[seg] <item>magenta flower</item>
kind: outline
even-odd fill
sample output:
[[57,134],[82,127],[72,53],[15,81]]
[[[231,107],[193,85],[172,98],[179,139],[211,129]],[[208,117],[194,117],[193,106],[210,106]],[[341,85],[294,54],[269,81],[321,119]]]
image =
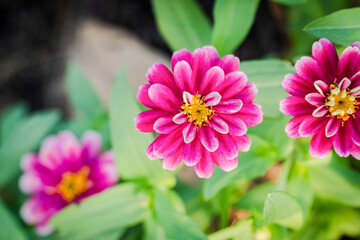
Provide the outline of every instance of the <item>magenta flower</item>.
[[88,131],[84,134],[80,144],[72,132],[64,131],[57,135],[50,136],[43,141],[39,154],[31,153],[25,154],[21,161],[21,167],[24,172],[19,181],[20,189],[25,193],[31,195],[31,198],[26,201],[21,209],[21,215],[25,222],[36,225],[36,230],[39,235],[47,235],[53,231],[53,227],[48,224],[49,219],[60,210],[72,202],[78,203],[84,198],[99,192],[117,183],[119,177],[114,162],[114,157],[112,151],[107,151],[101,154],[102,142],[100,134],[94,131]]
[[328,39],[320,39],[319,42],[314,42],[312,50],[312,58],[308,57],[303,57],[295,63],[296,73],[292,73],[285,76],[282,84],[284,88],[289,94],[294,95],[283,99],[280,103],[280,110],[287,115],[294,116],[289,122],[285,129],[289,137],[293,138],[306,137],[312,137],[310,144],[310,156],[322,158],[326,156],[333,148],[338,155],[344,157],[351,155],[360,160],[360,112],[359,108],[360,82],[360,42],[354,43],[343,51],[339,59],[334,46]]
[[232,55],[227,55],[220,59],[215,48],[210,46],[206,46],[201,49],[197,49],[192,53],[185,49],[175,52],[171,60],[173,74],[163,64],[155,64],[148,70],[147,77],[150,84],[141,85],[137,96],[138,101],[152,110],[141,112],[135,119],[136,128],[143,132],[156,132],[160,134],[151,144],[146,151],[147,156],[151,159],[163,158],[162,164],[164,169],[174,170],[183,160],[186,165],[193,166],[196,173],[199,177],[207,178],[211,176],[214,168],[214,163],[224,171],[229,171],[237,167],[239,151],[248,151],[252,143],[246,134],[248,126],[255,126],[261,122],[263,114],[259,105],[252,102],[257,93],[254,83],[247,81],[247,77],[244,73],[239,71],[240,62],[238,58]]

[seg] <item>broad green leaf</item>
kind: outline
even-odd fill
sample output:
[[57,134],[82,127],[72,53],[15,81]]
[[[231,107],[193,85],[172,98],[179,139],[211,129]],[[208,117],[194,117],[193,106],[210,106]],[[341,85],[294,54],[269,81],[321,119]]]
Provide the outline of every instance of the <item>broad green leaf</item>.
[[285,192],[275,191],[276,192],[269,193],[265,201],[263,214],[264,224],[277,223],[282,225],[293,229],[297,229],[301,227],[303,223],[304,219],[303,213],[300,205],[296,199],[290,195]]
[[68,64],[65,77],[66,83],[66,91],[68,95],[70,101],[77,115],[84,118],[93,119],[97,117],[105,112],[103,105],[97,95],[88,79],[84,73],[76,63],[72,62]]
[[247,35],[253,23],[255,16],[256,11],[260,0],[217,0],[214,7],[213,11],[214,19],[214,26],[212,34],[212,44],[216,47],[218,51],[220,56],[233,53],[234,50],[243,42]]
[[71,204],[52,218],[51,223],[58,231],[60,235],[71,236],[77,237],[74,239],[87,239],[87,237],[94,236],[114,230],[134,225],[144,220],[148,214],[149,197],[135,184],[131,183],[123,183],[91,197],[83,200],[80,204]]
[[0,239],[26,240],[28,238],[25,231],[24,230],[13,214],[8,210],[1,200],[0,201]]
[[0,136],[1,143],[6,140],[7,137],[10,136],[11,132],[15,129],[15,127],[25,116],[27,112],[27,108],[25,104],[20,103],[20,104],[15,105],[3,111],[0,121],[0,130],[1,138]]
[[318,19],[314,21],[305,27],[304,30],[318,37],[326,38],[336,43],[347,46],[356,41],[359,41],[360,37],[360,8],[352,8],[338,11],[324,17]]
[[272,164],[273,160],[274,151],[269,144],[260,138],[252,135],[251,140],[253,141],[252,148],[249,152],[243,153],[239,153],[238,159],[238,167],[230,172],[225,172],[216,167],[213,174],[211,178],[204,180],[203,190],[203,194],[205,201],[211,198],[215,195],[221,190],[227,186],[238,180],[244,179],[251,180],[257,177],[264,175],[266,171],[270,166]]
[[220,230],[209,235],[208,234],[209,240],[226,240],[231,239],[236,240],[240,240],[244,239],[249,240],[253,240],[255,239],[252,232],[252,221],[250,220],[243,220],[238,222],[234,225]]
[[257,96],[254,101],[261,105],[265,117],[276,117],[280,116],[279,106],[279,102],[288,95],[283,88],[281,84],[283,79],[285,75],[289,73],[294,72],[294,67],[288,62],[283,60],[273,59],[269,59],[267,60],[260,60],[242,61],[241,63],[240,70],[244,72],[248,76],[248,80],[254,82],[259,92]]
[[191,51],[202,46],[210,44],[211,36],[211,28],[210,23],[205,14],[195,0],[152,0],[152,6],[158,28],[165,40],[172,50],[178,50],[184,48],[186,48]]
[[[98,239],[105,240],[117,240],[125,233],[126,229],[127,228],[118,228],[103,232],[96,234],[95,235],[91,233],[90,235],[85,232],[75,232],[71,234],[65,235],[58,235],[54,236],[54,238],[47,239],[42,239],[44,240],[100,240]],[[37,240],[43,240],[41,239],[41,238]]]
[[360,207],[360,174],[357,172],[339,164],[334,159],[329,165],[323,166],[317,166],[309,167],[309,173],[310,183],[317,194],[323,198],[333,200],[343,204],[356,207]]
[[298,202],[301,207],[304,216],[304,220],[308,215],[314,199],[314,193],[308,180],[303,178],[292,178],[287,184],[286,188],[286,192],[287,192],[293,196]]
[[112,142],[115,153],[117,167],[122,179],[145,179],[149,182],[156,184],[171,186],[176,182],[171,172],[162,169],[159,161],[151,161],[145,154],[146,149],[154,139],[152,135],[153,134],[140,132],[135,129],[134,119],[136,115],[140,113],[138,106],[132,94],[126,78],[125,71],[122,70],[116,79],[112,90],[110,104],[110,125]]
[[61,115],[56,111],[44,111],[32,115],[24,120],[20,121],[14,128],[11,133],[3,143],[0,147],[0,186],[7,183],[9,181],[19,172],[20,166],[20,159],[23,154],[27,152],[32,151],[39,146],[41,140],[46,136],[59,120]]
[[144,240],[155,240],[153,239],[160,240],[165,240],[168,238],[166,238],[164,229],[154,218],[150,217],[144,222]]
[[204,234],[193,220],[185,214],[178,211],[173,207],[170,201],[167,197],[167,195],[159,190],[155,190],[154,199],[154,206],[155,214],[159,223],[163,228],[167,239],[178,240],[189,239],[196,240],[207,239],[205,234]]
[[273,0],[271,1],[276,2],[286,5],[293,5],[305,3],[307,0]]

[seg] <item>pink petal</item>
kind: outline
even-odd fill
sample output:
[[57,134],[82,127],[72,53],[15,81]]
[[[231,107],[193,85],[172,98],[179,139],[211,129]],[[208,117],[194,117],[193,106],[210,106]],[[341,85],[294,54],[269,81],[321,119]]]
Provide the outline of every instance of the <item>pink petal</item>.
[[327,123],[326,125],[325,132],[326,137],[330,138],[331,137],[335,135],[338,131],[339,128],[341,124],[341,120],[335,117],[332,117]]
[[287,133],[288,137],[293,138],[298,138],[300,137],[299,130],[300,124],[307,118],[311,118],[311,115],[299,115],[301,116],[296,116],[291,119],[287,124],[285,128],[285,132]]
[[312,91],[314,90],[312,84],[301,78],[298,74],[294,73],[290,73],[286,75],[282,82],[282,85],[286,92],[287,92],[292,95],[299,96],[304,96],[310,92],[314,92]]
[[176,114],[173,118],[172,120],[177,124],[182,124],[186,122],[188,118],[187,119],[187,114],[186,116],[183,112],[179,112],[181,113]]
[[138,92],[136,96],[137,100],[143,105],[149,108],[157,108],[157,107],[151,100],[148,94],[148,91],[151,85],[149,84],[145,84],[140,86]]
[[199,130],[199,137],[203,146],[208,150],[208,151],[213,152],[218,148],[219,144],[219,142],[215,134],[211,128],[209,127],[201,127]]
[[325,97],[326,96],[325,92],[326,93],[330,91],[329,85],[323,81],[322,80],[318,80],[314,82],[314,86],[319,93]]
[[171,60],[172,71],[174,72],[175,66],[178,62],[183,61],[185,61],[190,64],[191,56],[191,52],[186,49],[182,49],[173,53]]
[[155,160],[159,158],[154,152],[155,139],[148,147],[146,150],[145,154],[147,155],[150,160]]
[[311,104],[318,107],[319,106],[321,106],[325,104],[325,100],[324,96],[319,93],[310,93],[306,95],[305,98],[306,101]]
[[[360,89],[358,90],[357,90],[360,85],[360,72],[359,72],[354,75],[354,76],[350,78],[351,83],[351,87],[350,87],[352,91],[352,94],[356,95],[360,95],[359,93]],[[356,89],[356,91],[353,90]]]
[[352,43],[350,46],[359,48],[360,50],[360,41],[355,41],[357,42]]
[[349,134],[352,140],[356,145],[360,146],[360,128],[359,119],[360,115],[357,111],[355,117],[356,118],[353,118],[349,119],[347,124],[349,124]]
[[201,158],[199,162],[194,166],[194,170],[197,176],[201,178],[210,178],[212,174],[214,169],[214,165],[212,157],[213,154],[206,151],[203,151],[202,157]]
[[305,119],[304,119],[300,125],[299,129],[299,133],[301,137],[308,137],[313,136],[316,134],[325,126],[326,122],[325,120],[324,122],[324,118],[313,117],[309,117]]
[[341,157],[348,157],[350,154],[352,149],[352,145],[353,145],[351,137],[349,135],[350,129],[347,127],[350,125],[346,124],[345,123],[344,127],[340,127],[337,133],[332,137],[332,141],[335,152]]
[[315,135],[314,135],[312,139],[311,139],[309,151],[311,156],[313,157],[322,158],[326,157],[331,150],[332,148],[332,142],[331,138],[327,138],[324,133],[324,131],[320,131]]
[[242,108],[243,104],[243,102],[239,99],[231,99],[223,101],[219,104],[217,105],[212,109],[214,109],[216,114],[220,113],[231,114],[238,112]]
[[317,61],[309,57],[302,57],[296,62],[295,67],[295,69],[298,75],[311,84],[317,80],[322,80],[329,83],[334,81],[334,79],[329,79],[329,78],[323,71],[320,67]]
[[159,135],[154,141],[153,151],[155,155],[159,158],[164,158],[172,156],[182,145],[183,143],[183,139],[181,136],[181,131],[180,129],[166,135],[164,134]]
[[218,132],[223,134],[227,134],[229,131],[228,125],[227,125],[225,121],[220,118],[216,116],[213,116],[209,122],[209,126]]
[[224,171],[228,172],[233,170],[234,169],[238,166],[238,158],[236,157],[233,159],[224,159],[220,157],[216,157],[218,158],[214,158],[214,161],[217,166]]
[[315,108],[315,107],[310,104],[306,101],[304,97],[294,96],[289,96],[280,101],[280,111],[285,114],[289,116],[291,116],[302,115],[312,113]]
[[217,90],[217,86],[218,86],[224,82],[224,78],[225,76],[223,71],[220,67],[216,66],[214,66],[207,71],[204,77],[202,82],[200,84],[199,94],[203,95],[214,91]]
[[[79,159],[81,148],[81,146],[78,140],[74,134],[70,131],[64,130],[66,131],[62,131],[57,135],[58,141],[58,147],[60,150],[62,157],[71,161],[75,161],[75,160]],[[94,133],[93,131],[88,133],[93,135],[94,138],[94,134],[98,134],[99,133]],[[97,149],[93,150],[96,151],[96,150]]]
[[185,91],[183,93],[183,102],[188,104],[192,104],[193,98],[193,94],[192,96],[189,92]]
[[348,46],[342,53],[339,60],[338,67],[338,79],[340,80],[346,77],[350,78],[356,73],[360,70],[360,49],[356,47],[354,47]]
[[225,76],[225,78],[222,84],[218,86],[218,90],[224,100],[229,99],[240,93],[243,88],[245,87],[248,80],[247,76],[242,72],[231,72]]
[[351,154],[355,159],[360,160],[360,146],[359,146],[355,144],[354,143],[352,149]]
[[162,134],[168,134],[175,130],[176,129],[180,127],[175,123],[173,121],[173,117],[171,116],[166,116],[164,117],[158,118],[154,124],[153,127],[156,132]]
[[224,71],[225,74],[227,74],[231,72],[238,71],[239,71],[240,63],[240,62],[239,58],[231,54],[228,54],[223,57],[218,61],[217,66],[221,67]]
[[99,159],[99,172],[100,170],[102,176],[101,179],[101,184],[99,184],[100,181],[96,184],[99,189],[104,189],[108,187],[112,186],[118,182],[119,180],[119,175],[117,169],[115,165],[115,158],[114,153],[110,150],[108,150],[101,154],[100,158]]
[[202,146],[199,137],[196,137],[193,142],[186,144],[184,144],[181,156],[184,162],[187,166],[193,166],[198,163],[201,157],[202,153]]
[[28,194],[34,194],[39,192],[43,190],[45,187],[42,182],[40,178],[33,172],[28,172],[21,176],[19,180],[19,187],[22,192]]
[[45,223],[44,224],[40,224],[36,226],[35,230],[38,235],[41,236],[47,236],[55,231],[54,227],[49,224]]
[[249,127],[255,126],[261,123],[263,119],[263,113],[261,109],[255,104],[244,104],[240,110],[240,111],[235,114],[233,114],[241,118],[248,128]]
[[227,124],[229,129],[229,134],[232,135],[239,136],[243,135],[247,132],[247,128],[245,124],[241,118],[235,115],[219,114],[219,117],[223,119]]
[[163,169],[172,170],[176,169],[181,162],[182,160],[181,156],[182,150],[183,149],[179,149],[175,154],[169,157],[163,159],[162,164]]
[[25,171],[32,171],[34,167],[34,166],[38,159],[36,154],[32,153],[25,153],[22,157],[20,161],[20,165],[22,170]]
[[227,159],[233,159],[238,156],[238,148],[236,143],[230,135],[218,134],[217,135],[219,142],[219,146],[217,150],[214,152],[220,157]]
[[324,105],[323,105],[319,107],[313,111],[312,115],[313,117],[317,117],[319,118],[325,116],[328,112],[328,108]]
[[193,141],[196,135],[196,130],[197,132],[196,125],[191,122],[190,122],[186,124],[182,131],[183,138],[185,143],[189,143]]
[[251,103],[257,95],[258,91],[254,83],[248,81],[247,83],[240,93],[235,96],[235,98],[241,99],[243,102],[244,103]]
[[351,81],[347,78],[345,78],[341,80],[338,86],[341,90],[343,90],[349,87],[351,83]]
[[232,137],[236,144],[238,149],[238,151],[245,152],[249,151],[251,145],[251,141],[249,137],[245,134],[241,136],[232,136]]
[[101,135],[97,132],[92,130],[87,130],[83,135],[81,140],[82,150],[82,154],[86,153],[86,158],[91,159],[95,158],[100,154],[102,147],[102,139]]
[[328,40],[322,37],[319,41],[314,43],[312,47],[312,56],[318,63],[321,68],[322,68],[323,72],[329,74],[328,78],[331,79],[335,80],[337,73],[338,56],[335,48],[333,44]]
[[57,136],[52,135],[48,137],[42,142],[39,154],[39,162],[43,165],[51,169],[54,169],[61,164],[62,164],[63,160],[64,160],[62,156],[59,148],[59,144]]
[[146,75],[146,77],[148,80],[150,84],[159,84],[164,85],[171,89],[175,91],[176,89],[174,88],[175,84],[174,77],[173,75],[166,66],[162,65],[164,64],[155,63],[148,71]]
[[164,85],[160,84],[153,84],[149,89],[149,96],[152,101],[160,108],[169,112],[178,112],[182,105],[182,103],[180,100],[174,93],[171,89]]
[[181,61],[176,64],[174,71],[174,76],[176,84],[180,91],[181,92],[187,91],[194,95],[196,93],[195,90],[195,83],[192,79],[192,75],[193,73],[191,68],[189,64],[185,61]]
[[142,112],[136,116],[134,120],[135,124],[135,128],[139,131],[144,132],[154,132],[153,126],[157,119],[166,115],[170,114],[162,110],[148,110],[143,112]]
[[217,92],[212,92],[208,94],[204,99],[205,102],[207,106],[213,106],[217,105],[220,101],[221,99],[221,95]]

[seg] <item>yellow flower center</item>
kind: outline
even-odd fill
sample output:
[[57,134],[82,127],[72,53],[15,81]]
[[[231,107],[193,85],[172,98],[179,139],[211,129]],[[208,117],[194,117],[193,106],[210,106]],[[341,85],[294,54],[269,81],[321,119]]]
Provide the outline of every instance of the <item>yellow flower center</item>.
[[197,93],[196,95],[192,95],[193,98],[191,103],[188,103],[185,97],[184,98],[184,103],[181,109],[183,109],[184,114],[187,115],[188,119],[189,122],[193,122],[197,127],[200,127],[207,124],[211,118],[214,114],[215,113],[211,106],[206,106],[204,101],[203,100],[204,97]]
[[349,89],[340,90],[340,88],[336,85],[338,84],[331,84],[330,87],[330,92],[327,97],[326,101],[325,106],[327,106],[329,110],[329,117],[331,117],[335,116],[340,119],[344,122],[348,120],[355,112],[358,107],[358,104],[354,95],[351,94]]
[[68,172],[64,173],[62,177],[62,181],[56,186],[57,191],[63,198],[65,201],[69,202],[73,201],[76,197],[80,195],[86,191],[88,186],[88,176],[90,172],[90,171],[89,167],[85,166],[84,166],[76,173]]

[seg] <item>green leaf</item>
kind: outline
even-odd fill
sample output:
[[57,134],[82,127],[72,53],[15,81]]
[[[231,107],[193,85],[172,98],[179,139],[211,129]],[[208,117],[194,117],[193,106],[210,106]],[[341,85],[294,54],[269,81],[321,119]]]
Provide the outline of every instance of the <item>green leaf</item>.
[[332,200],[347,205],[356,207],[360,207],[360,174],[357,172],[339,164],[333,159],[329,165],[321,166],[315,166],[309,167],[309,173],[310,183],[315,191],[320,197]]
[[55,125],[59,121],[60,117],[59,113],[56,111],[45,111],[34,114],[28,118],[19,122],[14,128],[11,133],[3,143],[0,147],[0,186],[7,183],[9,181],[19,172],[20,168],[20,159],[23,154],[30,151],[34,150]]
[[218,51],[220,56],[232,53],[244,40],[248,33],[253,23],[255,16],[256,11],[260,0],[216,0],[213,12],[214,18],[214,26],[212,34],[212,44],[216,47]]
[[19,223],[15,217],[6,207],[0,199],[0,239],[9,239],[20,240],[24,240],[28,239],[28,238],[24,230]]
[[285,192],[275,191],[276,192],[269,193],[265,201],[263,214],[264,224],[277,223],[282,225],[293,229],[297,229],[301,227],[303,223],[304,219],[302,210],[300,205],[296,199],[290,195]]
[[274,2],[280,3],[286,5],[293,5],[305,3],[308,0],[271,0]]
[[205,234],[203,233],[195,222],[185,214],[178,211],[173,207],[166,194],[156,189],[154,196],[154,207],[155,213],[157,220],[164,229],[167,239],[177,240],[190,239],[194,240],[207,239]]
[[149,197],[135,184],[131,183],[123,183],[84,200],[79,204],[72,204],[61,211],[51,219],[51,223],[58,231],[60,235],[70,236],[75,237],[72,239],[86,239],[91,236],[99,235],[103,233],[137,224],[144,220],[148,214]]
[[80,68],[75,62],[70,62],[67,67],[65,81],[66,79],[66,91],[68,95],[70,101],[77,115],[84,118],[93,119],[97,117],[105,112],[103,105],[97,95],[88,79]]
[[158,28],[162,36],[173,51],[185,48],[191,51],[195,49],[209,44],[211,39],[211,28],[210,23],[205,14],[195,0],[152,0],[153,11]]
[[261,105],[265,117],[276,117],[280,116],[279,105],[280,100],[288,96],[281,84],[283,79],[285,75],[289,73],[294,72],[294,68],[289,62],[281,60],[275,59],[270,59],[268,60],[260,60],[242,61],[241,64],[240,70],[244,72],[248,76],[248,80],[254,82],[259,92],[256,98],[255,97],[255,102]]
[[216,167],[213,174],[211,178],[204,180],[203,191],[204,200],[208,200],[217,194],[222,189],[238,180],[244,179],[251,180],[257,177],[263,176],[268,168],[269,168],[273,161],[273,151],[268,143],[256,136],[251,137],[253,143],[251,151],[243,153],[239,153],[238,159],[238,167],[230,172],[225,172]]
[[146,178],[150,183],[159,184],[167,186],[173,186],[175,183],[175,179],[171,172],[163,170],[158,161],[151,161],[145,154],[146,149],[154,139],[151,133],[141,133],[135,129],[134,119],[137,114],[139,114],[139,109],[126,79],[125,71],[122,70],[116,79],[112,90],[110,104],[110,123],[112,143],[115,154],[117,167],[122,179],[141,179]]
[[27,112],[27,107],[25,104],[21,103],[10,107],[3,112],[0,121],[0,134],[1,134],[0,138],[1,142],[6,141],[6,140],[11,134],[15,127],[25,116]]
[[255,239],[252,232],[252,221],[250,220],[241,220],[243,221],[238,221],[235,225],[222,229],[216,232],[209,235],[208,234],[209,240],[226,240],[230,239],[237,240],[245,239],[247,240],[251,240]]
[[155,240],[153,239],[160,240],[165,240],[168,238],[166,238],[164,229],[154,218],[150,217],[144,222],[144,240]]
[[338,11],[324,17],[318,19],[314,21],[305,27],[304,30],[318,37],[326,38],[336,43],[347,46],[356,41],[359,41],[360,37],[360,8],[352,8]]
[[314,199],[314,193],[308,180],[303,178],[294,178],[292,179],[287,183],[286,190],[288,193],[295,197],[301,207],[305,219],[308,215]]

